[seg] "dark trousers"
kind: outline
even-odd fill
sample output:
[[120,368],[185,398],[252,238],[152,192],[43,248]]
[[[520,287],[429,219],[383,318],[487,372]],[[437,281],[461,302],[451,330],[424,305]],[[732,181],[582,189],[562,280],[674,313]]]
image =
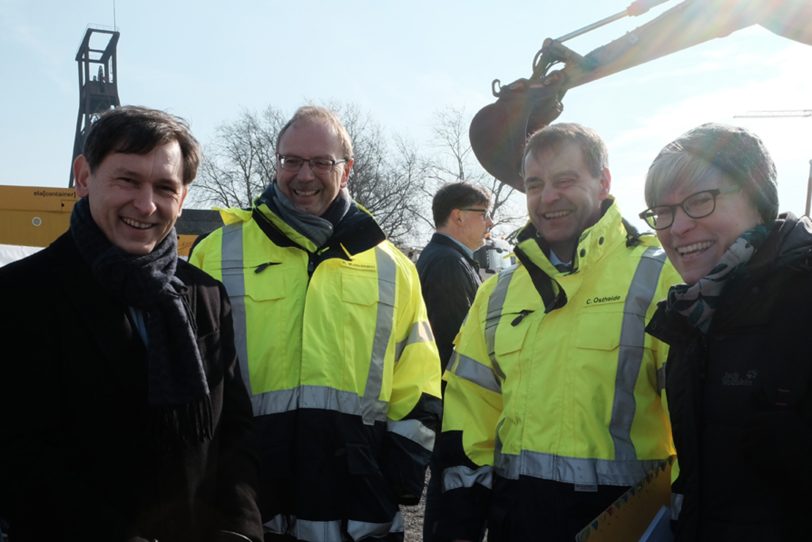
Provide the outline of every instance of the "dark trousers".
[[488,542],[510,542],[542,539],[546,542],[571,542],[576,535],[629,488],[622,486],[596,486],[593,491],[579,490],[572,484],[537,479],[523,478],[517,481],[494,476],[492,500],[488,522]]
[[[442,493],[441,484],[441,472],[433,459],[429,466],[430,476],[425,497],[425,507],[423,527],[423,535],[422,542],[435,542],[435,532],[437,524],[443,515],[441,504]],[[481,542],[484,537],[484,531],[480,535],[475,542]]]
[[[297,539],[289,535],[283,535],[265,532],[264,537],[264,542],[298,542]],[[383,538],[365,539],[366,540],[372,540],[380,542],[403,542],[403,538],[402,534],[391,534],[388,536]]]
[[439,509],[441,494],[441,474],[433,459],[429,468],[430,474],[425,497],[425,508],[423,526],[423,535],[422,542],[432,542],[435,527],[440,515]]

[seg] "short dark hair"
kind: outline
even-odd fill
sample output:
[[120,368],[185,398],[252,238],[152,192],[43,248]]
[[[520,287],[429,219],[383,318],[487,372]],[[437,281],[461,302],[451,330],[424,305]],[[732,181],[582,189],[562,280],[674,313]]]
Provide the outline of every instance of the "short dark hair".
[[563,143],[568,142],[576,143],[581,149],[585,165],[590,173],[595,177],[600,177],[604,169],[608,167],[608,152],[605,144],[598,134],[592,129],[576,123],[555,123],[533,133],[526,143],[522,158],[521,172],[524,177],[524,161],[528,155],[536,157],[547,149],[558,149]]
[[162,111],[138,106],[124,106],[105,111],[90,128],[83,146],[83,154],[88,163],[91,172],[94,172],[107,156],[112,153],[147,154],[157,147],[175,141],[179,144],[183,162],[183,183],[186,185],[192,182],[196,176],[201,157],[200,145],[191,133],[185,120]]
[[432,204],[433,219],[436,229],[445,225],[453,209],[459,209],[469,207],[473,205],[483,205],[490,208],[491,202],[491,195],[485,188],[468,182],[453,182],[445,185],[437,191],[433,199]]

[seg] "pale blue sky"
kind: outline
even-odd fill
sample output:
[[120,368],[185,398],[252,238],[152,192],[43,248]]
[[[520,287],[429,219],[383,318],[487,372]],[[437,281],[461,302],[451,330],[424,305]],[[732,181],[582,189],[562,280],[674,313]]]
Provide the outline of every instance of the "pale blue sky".
[[[470,116],[493,99],[489,88],[494,77],[505,83],[530,75],[532,58],[545,37],[557,37],[624,9],[629,0],[519,1],[425,1],[345,0],[341,2],[233,0],[229,2],[193,1],[118,0],[115,4],[118,31],[119,89],[122,102],[164,108],[189,120],[196,135],[205,144],[212,140],[216,126],[235,119],[243,110],[259,111],[270,104],[288,113],[305,102],[351,102],[370,115],[390,133],[405,135],[420,145],[427,145],[434,112],[450,106],[464,109]],[[564,100],[565,110],[559,120],[582,122],[595,128],[608,141],[614,192],[626,217],[632,217],[643,208],[642,187],[647,167],[660,148],[683,131],[709,120],[751,127],[765,140],[778,165],[781,209],[802,213],[812,150],[812,118],[776,119],[736,119],[733,115],[759,109],[812,109],[812,49],[754,27],[571,90]],[[113,0],[0,0],[0,184],[66,186],[78,105],[77,69],[74,57],[87,25],[113,25]],[[582,55],[650,19],[651,15],[619,22],[567,43]],[[674,0],[651,11],[654,15],[678,3]]]

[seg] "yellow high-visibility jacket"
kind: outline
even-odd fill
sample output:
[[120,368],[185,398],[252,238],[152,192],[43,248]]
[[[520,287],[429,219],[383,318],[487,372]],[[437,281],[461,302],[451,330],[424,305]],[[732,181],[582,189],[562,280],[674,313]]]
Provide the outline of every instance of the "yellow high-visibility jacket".
[[222,211],[225,226],[206,236],[193,250],[189,261],[224,282],[233,306],[237,350],[243,377],[251,394],[259,435],[261,466],[260,502],[266,529],[310,541],[337,541],[383,535],[404,530],[397,503],[414,504],[419,498],[439,423],[440,403],[440,366],[414,265],[386,239],[371,215],[354,204],[324,247],[317,247],[259,200],[254,209]]
[[[680,280],[653,236],[630,233],[612,200],[599,222],[583,232],[575,249],[572,272],[559,272],[543,252],[535,229],[530,223],[523,232],[515,252],[521,262],[490,279],[480,289],[456,341],[451,363],[444,377],[447,381],[442,432],[436,453],[443,472],[443,499],[449,506],[446,524],[458,538],[474,536],[487,516],[488,495],[497,478],[508,481],[498,487],[510,491],[512,481],[548,480],[586,487],[635,485],[656,464],[674,454],[663,389],[667,346],[644,333],[645,325],[671,284]],[[532,525],[532,513],[525,520]]]

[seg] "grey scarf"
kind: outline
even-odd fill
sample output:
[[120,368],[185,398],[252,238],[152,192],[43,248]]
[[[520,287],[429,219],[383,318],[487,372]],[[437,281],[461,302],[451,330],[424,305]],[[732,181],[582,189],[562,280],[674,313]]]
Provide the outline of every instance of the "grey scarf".
[[336,226],[346,214],[349,209],[351,202],[347,189],[343,188],[322,217],[299,211],[284,193],[279,190],[277,181],[275,179],[259,198],[258,202],[264,203],[290,226],[313,242],[317,247],[321,247],[330,239]]

